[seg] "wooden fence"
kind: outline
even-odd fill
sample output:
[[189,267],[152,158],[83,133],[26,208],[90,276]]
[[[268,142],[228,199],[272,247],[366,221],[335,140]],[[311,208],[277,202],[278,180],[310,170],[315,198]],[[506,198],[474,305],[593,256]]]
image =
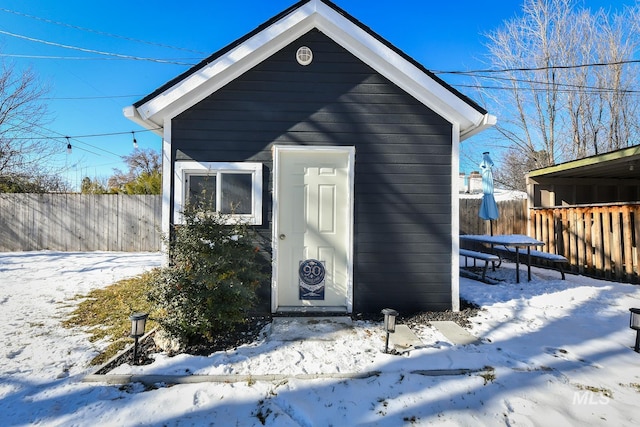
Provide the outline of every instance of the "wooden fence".
[[613,280],[634,283],[638,283],[638,268],[640,264],[640,253],[638,249],[638,237],[640,237],[640,203],[621,203],[619,204],[608,204],[551,208],[536,208],[530,211],[531,236],[545,242],[545,251],[564,255],[569,261],[573,272]]
[[[498,202],[499,219],[492,221],[493,234],[527,234],[527,225],[526,221],[527,199],[517,199]],[[490,234],[490,225],[489,221],[479,218],[478,214],[480,207],[481,199],[476,198],[474,199],[460,199],[460,234]]]
[[[48,250],[71,251],[157,251],[161,249],[161,196],[145,195],[12,194],[0,194],[0,251]],[[526,200],[498,201],[500,219],[493,221],[493,234],[528,234],[546,243],[542,250],[563,255],[569,260],[572,272],[613,280],[635,283],[639,282],[640,253],[637,240],[640,235],[640,203],[544,208],[534,208],[527,214]],[[490,234],[489,222],[478,217],[481,199],[460,199],[460,232],[464,234]],[[530,224],[530,233],[527,232],[527,216]]]
[[0,251],[56,250],[61,251],[157,251],[161,249],[161,195],[92,195],[70,194],[0,194]]

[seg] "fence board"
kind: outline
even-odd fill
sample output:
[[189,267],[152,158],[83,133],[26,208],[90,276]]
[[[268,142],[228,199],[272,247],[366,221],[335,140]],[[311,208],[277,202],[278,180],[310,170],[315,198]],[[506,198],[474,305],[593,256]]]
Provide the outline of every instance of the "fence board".
[[[493,234],[527,234],[527,202],[524,198],[519,200],[497,201],[499,218],[493,221]],[[491,229],[489,221],[481,219],[478,215],[481,203],[481,199],[477,198],[470,199],[464,198],[460,200],[460,208],[459,217],[461,234],[489,234]]]
[[622,237],[623,242],[622,246],[624,261],[624,272],[626,281],[630,281],[633,275],[633,271],[632,242],[632,233],[633,233],[631,221],[631,211],[629,206],[622,206]]
[[640,237],[640,205],[634,205],[632,211],[633,211],[634,237],[632,241],[635,256],[634,257],[634,268],[635,274],[634,281],[637,283],[640,279],[640,250],[638,247],[638,240]]
[[542,208],[536,208],[531,211],[530,221],[533,228],[532,235],[541,238],[544,234],[545,224],[552,222],[559,224],[548,237],[543,250],[563,255],[570,261],[571,271],[607,279],[635,283],[639,282],[640,254],[638,247],[638,239],[640,235],[640,225],[638,219],[640,212],[640,203],[622,203],[593,206]]
[[594,274],[593,253],[592,235],[593,229],[593,213],[589,212],[585,212],[585,260],[586,270],[588,274]]
[[162,200],[160,195],[92,195],[70,194],[5,194],[0,194],[0,251],[58,250],[64,251],[157,251],[161,249],[160,225]]

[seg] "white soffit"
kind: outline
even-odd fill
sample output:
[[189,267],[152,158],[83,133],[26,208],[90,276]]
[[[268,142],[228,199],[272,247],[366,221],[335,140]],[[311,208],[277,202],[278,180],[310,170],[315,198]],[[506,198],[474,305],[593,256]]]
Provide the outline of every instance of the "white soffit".
[[460,124],[461,140],[495,123],[495,117],[481,113],[412,63],[320,0],[311,0],[306,3],[203,67],[132,111],[130,106],[124,109],[125,116],[149,128],[164,123],[165,119],[174,117],[207,97],[312,29],[317,28],[371,67],[450,122]]

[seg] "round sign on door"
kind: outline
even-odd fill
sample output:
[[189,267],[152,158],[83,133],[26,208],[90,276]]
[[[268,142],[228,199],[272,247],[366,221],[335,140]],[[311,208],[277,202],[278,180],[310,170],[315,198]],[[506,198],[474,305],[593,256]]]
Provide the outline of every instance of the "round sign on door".
[[325,288],[325,274],[326,272],[324,262],[313,259],[308,259],[300,262],[299,271],[299,296],[300,300],[324,300]]

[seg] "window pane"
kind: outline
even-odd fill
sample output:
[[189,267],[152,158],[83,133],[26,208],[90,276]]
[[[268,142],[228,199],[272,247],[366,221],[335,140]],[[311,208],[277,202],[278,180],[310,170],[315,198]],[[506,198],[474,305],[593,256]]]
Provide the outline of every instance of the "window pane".
[[216,209],[216,176],[206,176],[190,175],[188,179],[188,202],[199,209],[215,211]]
[[220,211],[223,213],[248,214],[252,214],[252,175],[245,173],[241,174],[237,173],[221,173],[222,185],[221,190],[222,194]]

